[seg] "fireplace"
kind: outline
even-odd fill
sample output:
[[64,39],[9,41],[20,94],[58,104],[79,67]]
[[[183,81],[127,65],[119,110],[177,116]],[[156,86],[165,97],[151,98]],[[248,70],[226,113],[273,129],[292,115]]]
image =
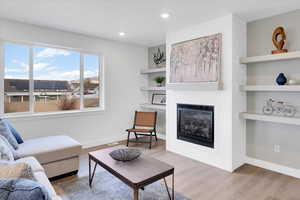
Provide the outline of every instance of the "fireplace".
[[177,139],[209,147],[214,148],[214,106],[199,105],[177,104]]

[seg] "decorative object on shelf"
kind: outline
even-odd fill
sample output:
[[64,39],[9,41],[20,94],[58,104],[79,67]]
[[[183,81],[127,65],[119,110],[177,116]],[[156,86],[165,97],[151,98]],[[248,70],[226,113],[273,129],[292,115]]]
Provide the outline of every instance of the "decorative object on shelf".
[[296,112],[296,108],[293,106],[286,103],[282,101],[276,101],[270,98],[270,99],[266,101],[266,105],[263,108],[263,113],[267,115],[273,115],[271,114],[278,115],[282,115],[286,116],[291,117],[295,116]]
[[289,79],[291,80],[288,80],[288,85],[296,85],[297,83],[297,81],[293,79]]
[[286,36],[285,31],[283,27],[278,27],[274,30],[273,34],[272,39],[274,45],[277,49],[278,50],[273,50],[272,53],[273,54],[285,53],[289,51],[287,49],[283,49],[285,44],[286,38]]
[[164,52],[159,49],[161,48],[158,48],[157,53],[154,53],[153,56],[153,62],[158,66],[166,61],[165,54]]
[[166,103],[166,94],[153,94],[152,97],[152,104],[155,105],[165,105]]
[[157,76],[159,77],[155,77],[154,80],[157,84],[158,87],[162,87],[164,82],[165,82],[165,77],[161,76]]
[[221,61],[222,49],[222,33],[216,34],[178,43],[172,45],[171,49],[170,68],[170,84],[179,83],[218,83],[220,76]]
[[108,154],[115,160],[124,162],[131,161],[138,158],[141,154],[141,151],[137,149],[132,149],[125,148],[121,149],[118,149],[111,152]]
[[280,73],[276,79],[277,84],[280,85],[285,85],[287,83],[287,79],[284,74],[285,73]]

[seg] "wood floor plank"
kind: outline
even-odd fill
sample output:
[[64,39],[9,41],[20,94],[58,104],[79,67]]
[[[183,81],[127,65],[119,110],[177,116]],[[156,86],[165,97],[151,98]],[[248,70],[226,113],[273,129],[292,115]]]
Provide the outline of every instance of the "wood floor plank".
[[[175,166],[175,190],[194,200],[300,200],[300,180],[298,179],[247,164],[241,167],[233,173],[230,173],[208,165],[185,157],[165,150],[165,143],[163,140],[159,140],[150,151],[147,145],[139,144],[133,144],[129,146],[139,148],[143,151],[143,153]],[[65,192],[59,187],[59,183],[79,177],[83,177],[88,175],[88,165],[87,152],[94,150],[108,147],[107,145],[103,145],[96,148],[89,149],[84,151],[80,158],[80,169],[78,175],[69,177],[52,182],[53,185],[58,194],[62,194]],[[171,185],[171,179],[169,176],[167,179],[168,184]],[[123,140],[120,144],[124,144]]]

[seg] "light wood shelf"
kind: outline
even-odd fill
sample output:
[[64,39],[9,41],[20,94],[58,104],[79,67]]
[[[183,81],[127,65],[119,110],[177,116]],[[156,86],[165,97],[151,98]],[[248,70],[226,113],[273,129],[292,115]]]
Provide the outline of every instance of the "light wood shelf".
[[279,54],[273,54],[260,56],[246,57],[240,59],[240,63],[243,64],[258,63],[263,62],[267,62],[276,61],[285,60],[300,59],[300,51],[293,51],[295,52],[291,52]]
[[157,110],[161,111],[165,111],[166,110],[166,106],[164,105],[155,105],[148,103],[144,103],[139,105],[143,108]]
[[281,85],[283,86],[277,85],[241,85],[240,87],[241,91],[263,91],[286,92],[300,92],[300,85]]
[[288,117],[284,116],[268,115],[253,113],[249,113],[245,112],[240,114],[243,119],[252,120],[261,121],[277,123],[287,124],[296,125],[300,125],[300,117]]
[[141,90],[144,91],[165,91],[166,89],[166,87],[141,87]]
[[156,68],[150,69],[152,68],[148,69],[145,69],[141,70],[141,74],[150,74],[155,73],[166,72],[166,68],[165,67],[163,68]]

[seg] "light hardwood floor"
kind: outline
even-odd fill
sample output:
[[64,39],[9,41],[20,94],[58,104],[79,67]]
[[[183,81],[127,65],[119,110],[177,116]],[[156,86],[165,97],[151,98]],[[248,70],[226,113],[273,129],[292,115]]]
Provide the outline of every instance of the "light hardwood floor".
[[[132,144],[131,146],[137,147],[142,149],[144,153],[175,166],[175,190],[194,200],[300,200],[300,180],[295,178],[291,177],[267,170],[249,165],[244,165],[233,173],[230,173],[222,170],[193,160],[167,151],[165,149],[165,142],[160,139],[151,151],[144,144]],[[58,184],[64,181],[88,175],[88,166],[87,151],[85,151],[80,159],[80,169],[78,175],[62,179],[52,182],[56,191],[60,194],[64,194]],[[106,147],[108,146],[102,146],[93,149],[89,149],[89,151]],[[168,179],[169,185],[171,180]]]

